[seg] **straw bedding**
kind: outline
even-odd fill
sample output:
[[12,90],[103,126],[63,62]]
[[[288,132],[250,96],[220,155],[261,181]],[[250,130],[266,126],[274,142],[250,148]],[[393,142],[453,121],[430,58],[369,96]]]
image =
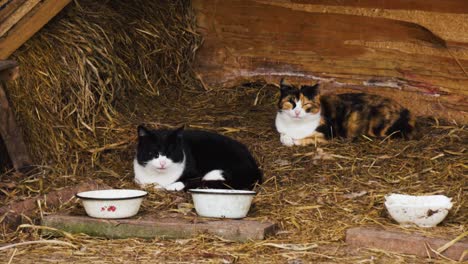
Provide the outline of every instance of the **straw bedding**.
[[[57,239],[70,244],[33,244],[0,251],[0,258],[25,263],[67,262],[82,263],[143,263],[147,262],[182,263],[306,263],[311,261],[329,263],[424,263],[424,259],[375,250],[351,251],[343,243],[346,228],[365,225],[396,227],[385,211],[383,205],[384,195],[393,192],[417,194],[445,194],[453,198],[454,206],[446,220],[440,227],[432,229],[407,228],[433,236],[444,234],[453,238],[465,232],[468,220],[466,189],[468,130],[462,125],[431,119],[423,120],[423,139],[412,141],[360,139],[358,143],[336,140],[328,145],[317,148],[313,146],[289,148],[281,145],[273,124],[278,89],[274,86],[260,83],[247,87],[205,90],[195,78],[190,66],[201,40],[195,29],[195,20],[186,1],[115,1],[98,4],[87,0],[73,3],[14,55],[21,65],[22,76],[8,91],[25,134],[28,145],[35,160],[40,166],[27,178],[8,172],[1,175],[1,205],[63,187],[73,185],[91,178],[100,180],[115,188],[135,188],[132,179],[132,163],[136,139],[136,125],[144,123],[152,127],[174,127],[184,124],[189,127],[215,131],[234,138],[248,145],[264,171],[265,182],[259,189],[249,219],[276,221],[280,227],[280,233],[264,241],[237,243],[206,235],[180,240],[146,240],[134,239],[109,240],[81,235],[69,235]],[[142,213],[164,214],[177,212],[183,217],[194,217],[189,195],[182,193],[156,192],[151,190],[143,205]],[[40,239],[39,227],[28,225],[13,232],[2,230],[2,244]],[[81,206],[75,200],[64,203],[60,209],[82,212]],[[37,215],[55,212],[45,206]],[[30,224],[38,224],[35,217]]]

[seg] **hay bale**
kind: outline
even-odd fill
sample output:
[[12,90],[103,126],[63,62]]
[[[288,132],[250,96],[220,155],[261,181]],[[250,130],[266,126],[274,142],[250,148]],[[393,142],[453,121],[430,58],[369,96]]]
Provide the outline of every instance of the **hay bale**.
[[93,164],[96,156],[94,151],[114,140],[117,129],[123,125],[119,120],[135,109],[141,99],[161,96],[162,92],[173,89],[197,89],[198,85],[193,76],[190,66],[196,50],[200,43],[200,38],[195,32],[195,21],[188,1],[154,1],[110,2],[104,3],[87,0],[73,3],[14,54],[14,58],[21,66],[21,76],[15,85],[9,87],[9,92],[24,130],[30,150],[37,164],[57,166],[62,173],[76,173],[77,167]]

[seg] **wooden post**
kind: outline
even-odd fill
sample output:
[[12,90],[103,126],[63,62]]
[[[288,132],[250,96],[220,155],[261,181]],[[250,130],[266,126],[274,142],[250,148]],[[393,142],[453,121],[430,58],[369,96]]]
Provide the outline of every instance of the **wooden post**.
[[6,81],[13,80],[17,78],[19,71],[18,64],[14,61],[0,61],[0,82],[1,80],[0,89],[0,135],[2,138],[6,147],[8,154],[16,171],[25,171],[32,164],[25,143],[24,143],[21,130],[16,123],[14,114],[9,104],[7,96],[4,88]]

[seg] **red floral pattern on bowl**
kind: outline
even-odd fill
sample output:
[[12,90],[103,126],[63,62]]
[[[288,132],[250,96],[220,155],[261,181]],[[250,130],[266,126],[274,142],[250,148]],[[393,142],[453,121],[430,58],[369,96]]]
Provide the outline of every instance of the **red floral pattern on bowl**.
[[101,207],[101,211],[115,212],[117,209],[117,207],[113,205],[109,205],[111,206],[105,206]]

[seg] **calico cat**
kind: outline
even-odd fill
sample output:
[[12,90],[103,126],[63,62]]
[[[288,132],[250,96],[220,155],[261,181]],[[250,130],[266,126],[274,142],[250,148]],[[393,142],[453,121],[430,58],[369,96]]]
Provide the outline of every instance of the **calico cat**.
[[360,93],[349,93],[333,95],[320,95],[319,83],[313,86],[303,85],[300,89],[281,80],[280,85],[281,94],[278,104],[279,109],[276,116],[276,127],[280,135],[280,141],[287,146],[325,143],[335,137],[355,139],[361,135],[380,138],[388,136],[411,139],[415,131],[415,121],[409,111],[390,99],[375,95]]
[[201,130],[184,130],[183,127],[173,130],[150,130],[142,126],[138,126],[138,143],[136,156],[134,163],[135,181],[143,187],[148,184],[157,184],[159,188],[175,191],[193,188],[249,189],[253,189],[256,184],[262,183],[262,174],[255,160],[245,145],[225,136]]

